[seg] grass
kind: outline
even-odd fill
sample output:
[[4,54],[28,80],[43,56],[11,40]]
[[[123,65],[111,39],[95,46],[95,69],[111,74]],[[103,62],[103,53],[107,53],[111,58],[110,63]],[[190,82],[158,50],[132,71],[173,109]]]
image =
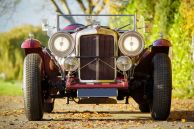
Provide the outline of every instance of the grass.
[[22,83],[17,81],[8,81],[0,80],[0,96],[22,96]]
[[[22,96],[22,83],[18,81],[5,81],[1,79],[0,80],[0,96]],[[177,90],[173,90],[172,95],[173,98],[194,98],[194,89],[187,91],[189,90],[184,90],[182,89],[178,91]]]

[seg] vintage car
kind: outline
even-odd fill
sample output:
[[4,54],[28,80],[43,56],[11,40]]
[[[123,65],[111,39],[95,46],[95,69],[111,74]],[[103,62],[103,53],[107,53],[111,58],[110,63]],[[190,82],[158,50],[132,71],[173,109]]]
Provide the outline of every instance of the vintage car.
[[[169,116],[171,104],[172,81],[171,64],[169,56],[168,56],[171,43],[161,36],[157,40],[147,47],[145,47],[145,43],[143,37],[138,31],[141,27],[137,28],[137,20],[136,15],[57,15],[57,22],[56,27],[53,27],[44,22],[43,27],[44,31],[46,29],[50,38],[48,42],[48,48],[42,45],[40,41],[32,37],[32,36],[24,41],[21,46],[25,52],[23,79],[24,107],[26,116],[28,120],[41,120],[44,112],[51,113],[54,107],[54,102],[56,98],[65,98],[68,105],[70,101],[75,101],[79,104],[83,104],[85,102],[95,104],[108,103],[112,103],[112,101],[106,101],[109,99],[119,100],[125,100],[124,103],[128,104],[129,97],[132,97],[137,103],[141,112],[151,112],[151,117],[155,120],[166,120]],[[68,25],[64,25],[69,22],[64,19],[74,18],[72,17],[77,17],[76,22]],[[118,25],[122,25],[120,27],[114,28],[113,27]],[[102,17],[101,21],[95,17]],[[98,101],[99,98],[103,101]],[[128,18],[132,20],[127,20]]]

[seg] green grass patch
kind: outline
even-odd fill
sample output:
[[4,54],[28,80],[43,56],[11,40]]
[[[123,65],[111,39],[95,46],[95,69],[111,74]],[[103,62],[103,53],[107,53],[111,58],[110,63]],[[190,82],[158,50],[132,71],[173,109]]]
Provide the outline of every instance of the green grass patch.
[[[0,96],[22,96],[23,92],[22,94],[22,82],[18,81],[8,80],[10,81],[5,81],[1,79],[0,80]],[[181,88],[183,89],[178,89],[178,90],[173,89],[172,93],[172,97],[175,98],[194,98],[194,88],[192,87],[191,87],[187,89]]]
[[0,80],[0,96],[22,96],[22,83],[17,81],[8,81]]

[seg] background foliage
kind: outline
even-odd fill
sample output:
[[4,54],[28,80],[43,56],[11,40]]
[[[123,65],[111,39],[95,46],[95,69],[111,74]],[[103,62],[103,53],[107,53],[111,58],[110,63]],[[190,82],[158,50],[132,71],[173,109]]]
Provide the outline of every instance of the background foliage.
[[[193,61],[191,57],[192,50],[191,49],[191,36],[194,35],[194,0],[125,0],[121,1],[113,0],[105,0],[99,7],[100,9],[105,7],[109,7],[109,12],[113,14],[132,14],[136,13],[139,18],[143,16],[145,20],[152,24],[150,33],[144,33],[144,35],[147,45],[149,45],[153,42],[159,37],[159,33],[162,32],[165,38],[169,39],[173,43],[172,54],[173,82],[174,94],[172,95],[179,97],[194,97],[194,65]],[[1,59],[0,67],[0,78],[13,79],[22,80],[22,67],[24,55],[23,51],[20,47],[24,39],[28,37],[28,33],[31,32],[36,35],[34,36],[38,39],[43,43],[47,43],[48,38],[45,33],[43,33],[39,27],[29,26],[31,25],[26,25],[11,30],[8,32],[0,33],[0,61]],[[79,3],[82,10],[86,13],[91,13],[95,14],[95,10],[91,11],[97,3],[91,1],[84,6],[84,2],[81,0],[76,1]],[[60,13],[58,6],[54,4],[56,12]],[[66,10],[70,13],[68,6],[66,6]],[[57,3],[53,0],[51,0],[52,3]]]
[[24,40],[24,39],[28,38],[28,34],[31,33],[33,33],[37,39],[39,39],[42,43],[46,43],[47,45],[48,35],[47,37],[45,33],[43,33],[40,27],[36,27],[29,25],[23,25],[25,26],[18,27],[13,29],[8,32],[2,33],[0,33],[0,44],[1,42],[0,49],[0,61],[1,59],[0,68],[0,73],[1,78],[3,78],[7,80],[15,79],[20,80],[22,79],[23,65],[24,52],[21,48],[21,45]]
[[191,57],[193,50],[191,49],[192,35],[194,36],[194,1],[192,0],[135,0],[131,0],[129,3],[123,6],[118,6],[118,3],[113,3],[109,12],[118,14],[123,13],[136,13],[137,15],[141,15],[153,25],[151,29],[151,33],[147,34],[144,34],[146,38],[146,44],[150,44],[159,37],[159,33],[161,32],[164,34],[164,38],[166,38],[170,40],[173,46],[172,49],[172,58],[173,80],[173,95],[177,97],[194,97],[194,81],[193,83],[194,77],[194,62]]

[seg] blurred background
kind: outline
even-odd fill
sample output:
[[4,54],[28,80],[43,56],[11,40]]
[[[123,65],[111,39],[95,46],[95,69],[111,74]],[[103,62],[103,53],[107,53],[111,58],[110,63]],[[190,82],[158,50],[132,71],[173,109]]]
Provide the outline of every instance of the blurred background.
[[[50,25],[55,25],[56,19],[56,14],[137,14],[137,19],[144,19],[145,22],[149,22],[152,26],[149,26],[150,32],[148,33],[141,32],[144,36],[147,45],[152,44],[155,40],[159,38],[161,32],[163,33],[164,37],[170,40],[173,44],[171,58],[172,58],[173,78],[173,97],[184,98],[194,98],[194,0],[0,0],[0,95],[22,95],[22,89],[21,87],[22,83],[23,65],[24,53],[20,46],[25,39],[28,38],[28,34],[31,33],[45,45],[46,45],[49,38],[46,33],[41,30],[41,20],[47,18]],[[70,22],[74,19],[66,19]]]

